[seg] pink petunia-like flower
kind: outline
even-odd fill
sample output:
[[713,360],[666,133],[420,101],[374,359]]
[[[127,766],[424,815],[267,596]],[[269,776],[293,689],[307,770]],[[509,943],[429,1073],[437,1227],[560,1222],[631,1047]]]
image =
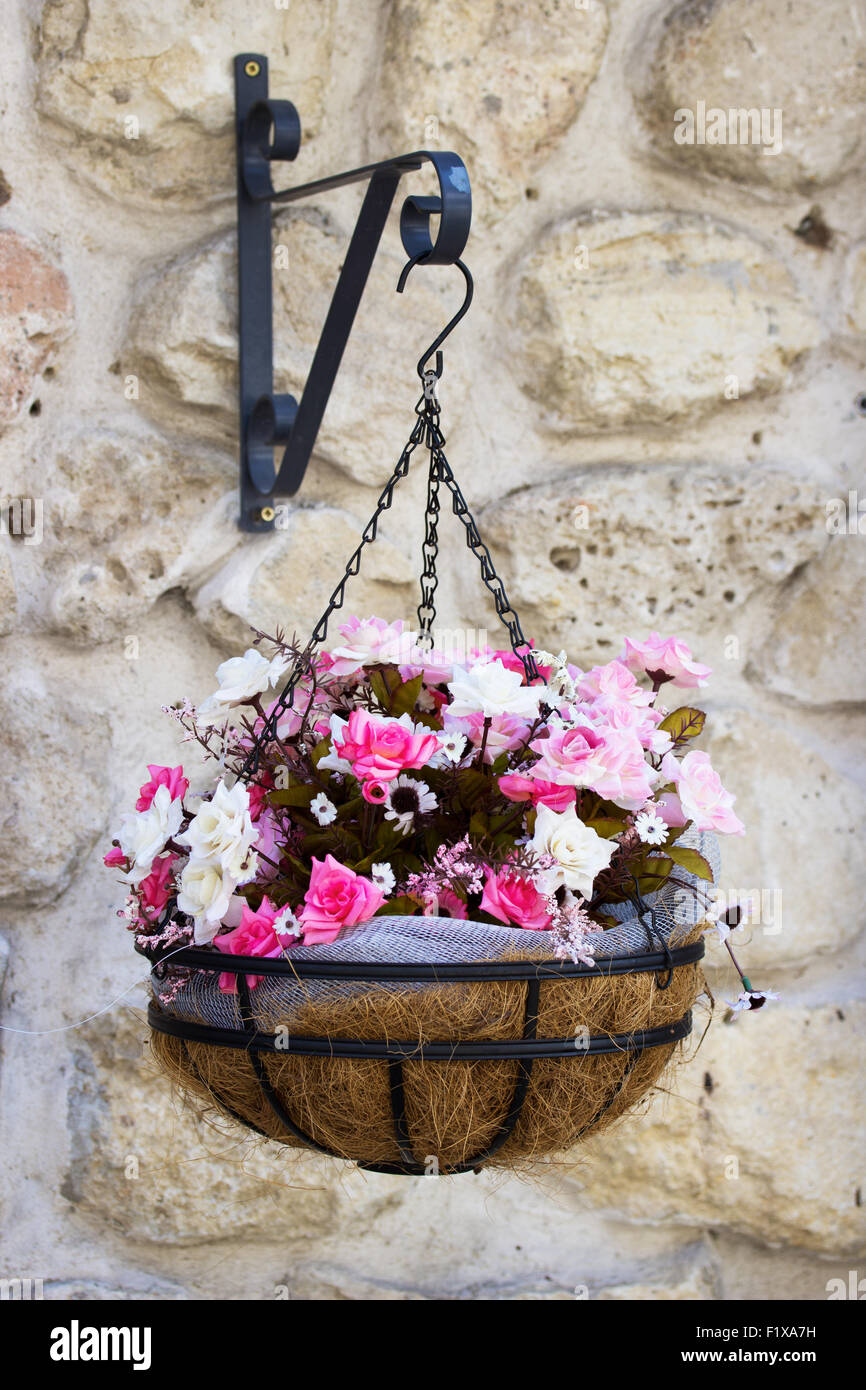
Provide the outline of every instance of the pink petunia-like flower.
[[[530,727],[524,719],[508,713],[494,715],[490,720],[485,745],[484,762],[491,763],[503,752],[513,751],[523,744]],[[456,717],[446,708],[443,715],[443,724],[447,730],[463,734],[476,748],[480,747],[484,734],[485,716],[480,712]]]
[[680,761],[671,752],[662,759],[661,772],[664,779],[675,784],[676,792],[684,815],[699,830],[712,830],[722,833],[740,835],[745,834],[745,828],[732,809],[735,797],[724,789],[718,775],[711,766],[708,754],[694,749]]
[[436,734],[420,725],[417,729],[407,714],[396,718],[379,717],[361,708],[352,711],[344,728],[334,735],[334,752],[349,763],[357,781],[381,784],[392,780],[405,770],[423,768],[439,749]]
[[435,892],[431,892],[424,897],[423,916],[445,916],[456,919],[466,920],[468,915],[465,902],[451,889],[444,887],[439,887]]
[[127,857],[123,850],[120,846],[114,846],[104,856],[103,861],[106,867],[121,867],[125,868],[127,863]]
[[333,940],[343,926],[350,926],[371,918],[386,899],[382,890],[368,878],[357,874],[350,868],[339,863],[330,853],[323,862],[313,857],[310,882],[299,918],[304,930],[304,945],[321,944]]
[[518,774],[505,774],[498,779],[498,786],[504,796],[515,802],[528,801],[534,806],[546,805],[554,811],[561,812],[574,803],[575,789],[570,785],[562,785],[535,777]]
[[258,833],[253,848],[258,856],[256,879],[261,882],[273,880],[279,874],[279,863],[284,846],[285,838],[273,809],[268,807],[262,811],[258,819],[254,822]]
[[373,617],[366,619],[352,617],[338,628],[344,640],[340,645],[332,648],[329,654],[331,659],[330,674],[336,677],[353,675],[365,667],[381,664],[400,664],[411,660],[415,646],[415,635],[410,631],[405,631],[401,619],[389,625],[385,620]]
[[645,750],[661,755],[672,750],[673,745],[672,736],[656,727],[663,721],[663,713],[653,708],[643,708],[631,703],[614,701],[603,698],[592,705],[597,721],[595,726],[602,732],[608,727],[632,734]]
[[505,867],[496,872],[488,870],[480,908],[507,925],[514,925],[531,930],[549,930],[553,918],[548,908],[548,900],[526,876]]
[[616,660],[593,668],[582,676],[577,685],[578,694],[584,699],[604,707],[612,703],[626,704],[640,708],[650,706],[653,697],[651,693],[639,685],[635,677],[622,660]]
[[154,860],[150,874],[142,880],[138,886],[142,916],[152,922],[157,920],[164,911],[173,890],[173,865],[179,856],[170,853]]
[[[214,937],[213,943],[220,951],[234,955],[276,958],[298,941],[297,936],[291,933],[281,934],[275,930],[275,923],[285,910],[275,907],[265,895],[257,911],[244,902],[240,924],[233,930]],[[225,993],[237,994],[237,978],[234,972],[221,972],[219,979],[219,989]],[[246,978],[250,988],[255,988],[263,977],[249,974]]]
[[157,765],[148,765],[150,780],[141,787],[135,810],[141,812],[149,810],[159,786],[167,786],[172,800],[184,797],[189,787],[189,781],[183,774],[183,765],[173,768]]
[[622,659],[631,670],[646,674],[653,680],[661,678],[683,688],[693,688],[705,686],[712,669],[695,661],[686,643],[674,637],[664,639],[654,630],[643,644],[626,638]]

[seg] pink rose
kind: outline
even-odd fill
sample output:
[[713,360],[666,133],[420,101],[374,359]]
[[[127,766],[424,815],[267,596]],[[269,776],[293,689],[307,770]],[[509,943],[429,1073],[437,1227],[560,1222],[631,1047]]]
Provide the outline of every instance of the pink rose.
[[310,884],[305,894],[304,907],[298,917],[304,928],[304,945],[327,943],[334,939],[342,928],[371,918],[384,901],[385,895],[373,882],[341,864],[329,852],[323,862],[313,857]]
[[533,806],[542,804],[557,812],[561,813],[574,804],[575,792],[572,786],[561,785],[534,777],[517,774],[507,774],[499,777],[498,784],[500,790],[506,798],[515,802],[530,801]]
[[151,776],[150,781],[141,786],[135,809],[140,812],[148,810],[159,787],[164,785],[169,788],[171,800],[182,799],[189,787],[189,780],[183,776],[183,766],[173,768],[157,765],[148,765],[148,770]]
[[587,725],[567,728],[555,728],[547,737],[534,740],[529,747],[540,755],[533,773],[543,780],[576,787],[594,786],[602,771],[603,740],[600,734]]
[[363,709],[352,710],[344,729],[334,737],[334,751],[351,764],[353,774],[359,781],[381,783],[391,781],[402,772],[409,769],[418,769],[426,765],[438,750],[439,745],[434,733],[422,727],[418,732],[407,714],[398,719],[376,716]]
[[138,886],[139,899],[143,918],[152,922],[157,920],[162,914],[174,888],[172,867],[178,856],[170,853],[160,858],[154,859],[150,874],[142,880]]
[[652,771],[646,761],[643,748],[633,732],[609,727],[603,730],[603,745],[601,751],[601,773],[588,785],[600,796],[625,809],[637,812],[651,796],[653,787]]
[[550,928],[552,917],[548,909],[546,899],[529,879],[514,870],[503,868],[496,872],[488,870],[480,908],[502,922],[532,930],[546,930]]
[[[265,895],[258,910],[254,911],[247,903],[243,904],[241,922],[234,930],[214,937],[213,945],[223,952],[235,955],[276,958],[298,941],[293,934],[278,934],[274,928],[274,923],[282,910],[271,904]],[[237,980],[234,972],[222,972],[219,978],[219,989],[225,993],[237,994]],[[263,976],[246,976],[249,988],[256,988]]]
[[634,671],[645,673],[654,680],[661,676],[675,685],[684,688],[704,687],[712,669],[693,660],[689,646],[675,637],[664,639],[656,632],[651,632],[646,642],[640,643],[627,638],[622,660]]
[[671,752],[664,757],[661,767],[662,775],[666,780],[674,783],[684,815],[700,830],[713,830],[723,833],[741,835],[745,833],[745,828],[732,809],[735,797],[724,789],[717,773],[713,770],[707,753],[697,750],[688,753],[680,762]]

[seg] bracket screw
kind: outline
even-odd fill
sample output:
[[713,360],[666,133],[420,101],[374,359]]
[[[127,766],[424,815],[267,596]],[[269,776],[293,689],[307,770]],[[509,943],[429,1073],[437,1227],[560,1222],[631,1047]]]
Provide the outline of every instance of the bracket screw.
[[258,76],[261,70],[260,64],[254,60],[250,60],[245,65],[244,69],[245,75],[252,78],[253,77]]
[[272,522],[275,518],[276,513],[274,508],[270,505],[261,507],[255,515],[255,519],[261,522],[268,523]]

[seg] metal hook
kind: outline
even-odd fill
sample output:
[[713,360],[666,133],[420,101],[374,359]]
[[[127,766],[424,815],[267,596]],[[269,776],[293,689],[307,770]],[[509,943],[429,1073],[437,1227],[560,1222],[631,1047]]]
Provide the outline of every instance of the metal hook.
[[[474,284],[472,276],[466,265],[459,259],[453,263],[462,271],[466,284],[466,294],[461,307],[418,361],[417,368],[419,377],[424,380],[426,364],[435,351],[436,357],[435,375],[437,379],[441,377],[443,370],[443,353],[438,349],[467,312],[471,304],[474,292]],[[413,267],[425,258],[422,254],[410,259],[402,270],[396,289],[398,293],[402,293],[409,274]]]

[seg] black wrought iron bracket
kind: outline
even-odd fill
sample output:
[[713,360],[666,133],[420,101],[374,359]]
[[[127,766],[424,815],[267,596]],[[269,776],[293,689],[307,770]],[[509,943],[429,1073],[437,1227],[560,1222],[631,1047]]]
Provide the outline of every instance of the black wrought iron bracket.
[[[467,170],[458,156],[450,152],[420,150],[279,191],[272,186],[271,165],[297,158],[302,130],[298,113],[291,101],[268,99],[268,60],[261,54],[239,54],[235,59],[238,256],[240,454],[240,527],[254,532],[273,529],[276,498],[293,496],[301,485],[371,268],[401,177],[431,163],[439,181],[439,196],[410,196],[404,201],[400,217],[400,237],[409,258],[419,264],[453,264],[459,259],[467,241],[471,220],[471,194]],[[367,183],[367,192],[342,266],[300,401],[288,393],[274,393],[273,352],[272,207],[319,195],[354,182]],[[277,468],[274,449],[284,449]],[[430,220],[439,218],[434,238]]]

